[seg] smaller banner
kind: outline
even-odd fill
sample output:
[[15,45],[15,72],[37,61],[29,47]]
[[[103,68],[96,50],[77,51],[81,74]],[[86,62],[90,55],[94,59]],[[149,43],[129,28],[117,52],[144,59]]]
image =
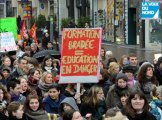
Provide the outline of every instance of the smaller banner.
[[17,40],[17,25],[16,18],[12,17],[14,18],[0,18],[0,33],[11,32],[13,33],[15,40]]
[[17,50],[17,47],[15,42],[14,37],[12,32],[7,32],[5,33],[0,33],[0,52],[13,51]]
[[98,82],[99,66],[101,42],[102,34],[102,29],[100,28],[70,28],[72,29],[65,28],[67,29],[63,29],[62,38],[62,42],[61,61],[61,67],[60,78],[59,83],[94,83]]
[[141,19],[159,19],[160,17],[160,2],[142,2],[141,9]]

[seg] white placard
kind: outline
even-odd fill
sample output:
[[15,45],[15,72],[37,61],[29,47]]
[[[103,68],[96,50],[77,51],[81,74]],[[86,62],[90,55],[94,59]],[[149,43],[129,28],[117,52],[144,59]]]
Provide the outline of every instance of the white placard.
[[17,50],[17,47],[15,42],[14,37],[12,32],[6,32],[4,33],[0,33],[0,52],[13,51]]

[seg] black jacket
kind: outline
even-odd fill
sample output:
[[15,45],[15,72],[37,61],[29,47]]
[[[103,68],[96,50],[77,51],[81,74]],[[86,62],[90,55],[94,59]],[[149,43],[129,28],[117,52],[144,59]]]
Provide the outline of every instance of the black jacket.
[[143,112],[139,114],[136,114],[135,117],[130,116],[127,112],[126,114],[123,108],[122,113],[127,116],[129,120],[156,120],[156,118],[149,112]]

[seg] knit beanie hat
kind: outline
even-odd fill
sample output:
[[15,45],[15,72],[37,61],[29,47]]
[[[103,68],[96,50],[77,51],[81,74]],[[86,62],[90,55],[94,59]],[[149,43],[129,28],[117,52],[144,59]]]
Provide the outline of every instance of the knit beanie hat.
[[134,74],[135,73],[135,69],[136,69],[134,66],[130,65],[125,65],[123,68],[123,73],[129,72]]
[[127,75],[126,75],[123,73],[118,73],[116,79],[116,83],[119,79],[123,79],[124,81],[128,81],[128,79]]

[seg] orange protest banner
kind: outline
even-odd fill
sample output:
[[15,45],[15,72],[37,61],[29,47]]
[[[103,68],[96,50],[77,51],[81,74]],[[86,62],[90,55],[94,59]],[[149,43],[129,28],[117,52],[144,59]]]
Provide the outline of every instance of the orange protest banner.
[[60,79],[59,83],[87,83],[98,82],[99,66],[99,60],[101,44],[102,33],[102,29],[100,28],[88,28],[90,29],[84,28],[76,28],[68,29],[70,28],[65,28],[64,30],[63,28],[62,41],[61,61],[61,66]]

